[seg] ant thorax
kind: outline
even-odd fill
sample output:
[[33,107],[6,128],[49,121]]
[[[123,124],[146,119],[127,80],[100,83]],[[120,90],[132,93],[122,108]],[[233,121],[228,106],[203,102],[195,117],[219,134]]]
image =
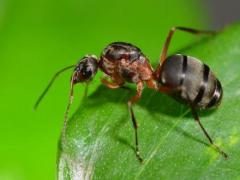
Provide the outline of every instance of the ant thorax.
[[148,80],[152,78],[152,75],[153,71],[148,59],[146,57],[141,51],[139,48],[131,44],[122,42],[114,42],[107,46],[104,50],[100,57],[99,66],[103,72],[112,77],[115,81],[122,82],[122,83],[126,81],[128,82],[135,83]]

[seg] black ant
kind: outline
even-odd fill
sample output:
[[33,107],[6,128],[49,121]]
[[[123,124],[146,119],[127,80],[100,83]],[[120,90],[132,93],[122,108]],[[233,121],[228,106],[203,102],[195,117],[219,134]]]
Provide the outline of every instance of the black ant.
[[91,81],[97,72],[98,68],[111,78],[111,82],[104,78],[100,81],[105,85],[111,89],[124,87],[125,82],[133,83],[137,85],[137,91],[136,95],[130,98],[127,102],[135,132],[135,152],[139,161],[142,162],[142,159],[140,155],[137,131],[138,127],[132,106],[135,103],[140,99],[144,88],[144,82],[148,88],[154,89],[162,93],[166,93],[168,94],[180,102],[186,104],[190,107],[193,117],[198,124],[209,141],[224,158],[228,157],[226,153],[221,150],[213,141],[201,123],[196,110],[217,107],[221,102],[223,91],[220,83],[208,66],[197,59],[196,58],[179,54],[166,58],[169,45],[175,31],[178,30],[194,34],[215,34],[215,32],[209,31],[204,31],[183,27],[173,27],[170,31],[164,44],[160,59],[160,62],[155,72],[149,62],[148,58],[143,54],[139,48],[131,44],[123,42],[115,42],[108,45],[103,51],[99,59],[93,55],[88,55],[82,58],[78,64],[76,65],[69,66],[57,72],[45,90],[39,98],[35,105],[36,108],[58,75],[66,70],[73,68],[74,69],[71,79],[69,102],[65,113],[63,134],[64,136],[70,107],[72,103],[73,97],[73,86],[78,83]]

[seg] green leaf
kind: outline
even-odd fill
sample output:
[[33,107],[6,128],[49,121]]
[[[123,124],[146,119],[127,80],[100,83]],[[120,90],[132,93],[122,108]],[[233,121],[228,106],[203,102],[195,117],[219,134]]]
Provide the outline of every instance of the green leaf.
[[141,155],[144,159],[143,165],[135,158],[134,145],[134,131],[126,103],[129,98],[135,94],[135,87],[134,85],[130,93],[123,89],[109,89],[100,84],[97,89],[86,98],[83,99],[80,106],[67,124],[66,141],[61,142],[59,155],[58,174],[60,179],[125,179],[220,179],[240,179],[240,163],[239,159],[240,141],[240,122],[239,118],[240,74],[240,25],[235,25],[226,29],[214,37],[206,38],[178,52],[200,58],[204,63],[208,64],[215,73],[222,84],[224,91],[223,101],[219,109],[212,111],[204,111],[200,112],[200,118],[204,126],[216,143],[230,156],[227,161],[210,145],[198,126],[194,121],[187,107],[177,102],[167,95],[159,93],[149,89],[145,89],[141,100],[133,106],[139,126],[139,138]]

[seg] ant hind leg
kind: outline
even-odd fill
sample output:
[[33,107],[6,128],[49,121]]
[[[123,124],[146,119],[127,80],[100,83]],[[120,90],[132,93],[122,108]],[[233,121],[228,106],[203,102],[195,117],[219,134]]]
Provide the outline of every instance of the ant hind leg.
[[178,26],[174,26],[176,27],[172,27],[169,32],[164,44],[162,50],[160,58],[160,62],[158,66],[155,71],[155,74],[158,74],[161,70],[161,66],[166,59],[167,55],[167,54],[169,47],[170,44],[174,34],[177,30],[180,31],[189,33],[197,35],[201,34],[204,35],[204,34],[207,35],[213,35],[217,33],[214,31],[201,30],[190,28]]
[[191,107],[192,113],[193,116],[195,120],[200,127],[206,137],[209,141],[212,146],[226,159],[228,158],[228,155],[223,151],[215,144],[210,136],[205,129],[201,123],[198,115],[196,111],[193,107]]
[[197,35],[202,34],[209,35],[213,35],[217,33],[214,31],[201,30],[190,28],[178,26],[171,28],[164,44],[163,47],[160,59],[160,64],[162,64],[166,59],[168,48],[173,36],[176,31],[177,30],[193,34]]

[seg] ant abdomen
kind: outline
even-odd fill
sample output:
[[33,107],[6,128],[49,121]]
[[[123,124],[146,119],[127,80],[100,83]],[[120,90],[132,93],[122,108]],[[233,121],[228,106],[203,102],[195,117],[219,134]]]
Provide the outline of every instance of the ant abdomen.
[[214,107],[220,104],[222,96],[222,88],[220,83],[208,66],[197,59],[193,57],[178,54],[169,57],[163,62],[161,70],[159,76],[158,82],[159,82],[161,86],[164,86],[176,88],[176,90],[173,90],[171,94],[174,98],[181,102],[186,103],[198,109],[201,109]]

